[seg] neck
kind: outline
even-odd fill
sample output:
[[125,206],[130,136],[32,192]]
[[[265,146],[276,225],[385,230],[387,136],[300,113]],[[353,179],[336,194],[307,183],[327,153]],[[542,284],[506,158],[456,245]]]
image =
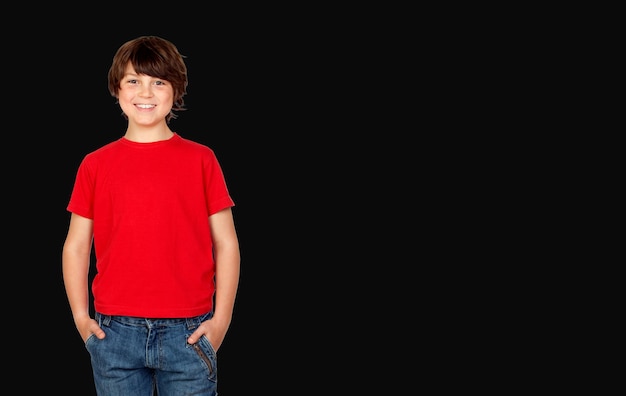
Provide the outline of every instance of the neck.
[[170,128],[166,126],[159,128],[151,128],[131,127],[127,128],[126,132],[124,137],[128,140],[140,143],[146,143],[167,140],[171,138],[175,134],[169,129]]

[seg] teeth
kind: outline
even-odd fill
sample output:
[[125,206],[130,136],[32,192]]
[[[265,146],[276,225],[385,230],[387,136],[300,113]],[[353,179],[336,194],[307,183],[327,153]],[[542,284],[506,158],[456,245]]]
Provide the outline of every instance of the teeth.
[[140,104],[138,105],[137,106],[137,107],[146,109],[155,107],[154,105]]

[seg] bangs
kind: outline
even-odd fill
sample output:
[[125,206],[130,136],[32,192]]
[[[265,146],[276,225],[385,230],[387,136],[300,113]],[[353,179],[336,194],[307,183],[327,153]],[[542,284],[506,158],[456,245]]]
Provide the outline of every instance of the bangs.
[[152,48],[148,45],[145,45],[138,48],[131,56],[129,60],[138,74],[143,74],[166,79],[171,72],[166,69],[169,61],[166,56],[160,53],[158,48]]

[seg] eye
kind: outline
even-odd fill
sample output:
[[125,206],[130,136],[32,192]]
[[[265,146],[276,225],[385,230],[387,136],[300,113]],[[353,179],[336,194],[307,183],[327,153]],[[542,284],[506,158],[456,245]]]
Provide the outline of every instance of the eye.
[[129,79],[127,82],[130,84],[137,84],[137,80],[135,79]]
[[165,85],[167,84],[163,81],[158,80],[153,83],[156,85]]

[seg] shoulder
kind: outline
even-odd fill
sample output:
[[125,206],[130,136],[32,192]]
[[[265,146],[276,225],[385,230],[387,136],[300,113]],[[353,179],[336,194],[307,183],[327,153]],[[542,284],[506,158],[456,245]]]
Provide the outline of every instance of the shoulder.
[[113,162],[119,157],[122,146],[120,140],[116,140],[92,151],[85,155],[81,161],[80,168],[84,170],[88,170],[91,172],[95,172],[96,170]]
[[180,144],[185,150],[189,150],[191,152],[195,152],[202,155],[215,156],[214,150],[210,147],[206,145],[190,139],[184,138],[179,135],[177,135],[178,140]]
[[86,158],[95,158],[105,156],[110,154],[111,153],[116,151],[121,145],[121,139],[118,139],[98,148],[91,152],[86,155]]

